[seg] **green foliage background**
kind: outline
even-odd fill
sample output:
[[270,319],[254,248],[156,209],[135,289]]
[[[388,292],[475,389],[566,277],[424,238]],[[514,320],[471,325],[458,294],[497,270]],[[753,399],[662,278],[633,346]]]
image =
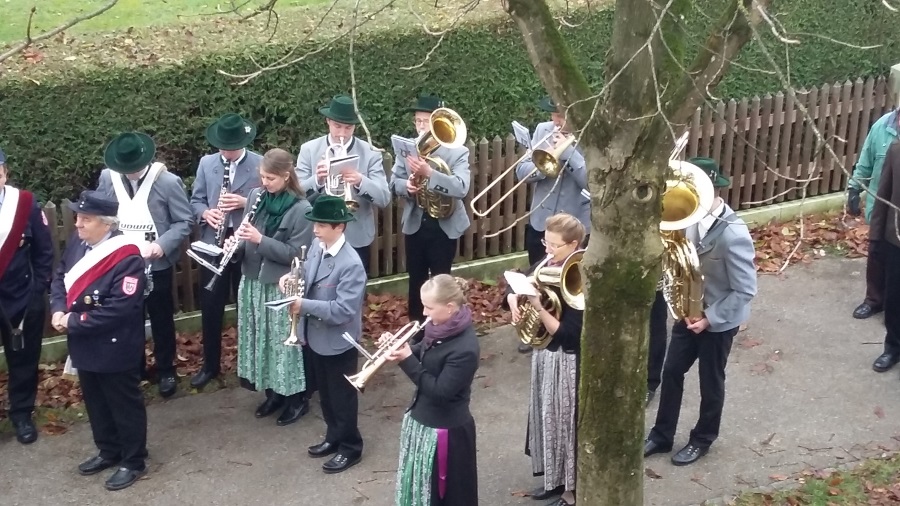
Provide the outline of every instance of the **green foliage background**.
[[[350,91],[347,45],[312,56],[303,63],[263,75],[243,86],[233,84],[216,70],[253,71],[252,57],[261,62],[275,61],[291,48],[289,44],[253,47],[231,54],[198,54],[179,66],[90,70],[67,69],[41,80],[41,84],[10,76],[0,82],[0,146],[6,151],[16,184],[36,191],[44,199],[72,198],[86,186],[93,186],[101,168],[102,147],[117,131],[142,130],[156,138],[161,159],[190,185],[199,157],[211,151],[203,135],[206,126],[219,115],[235,110],[256,122],[260,129],[254,148],[261,152],[276,146],[297,153],[301,143],[324,132],[324,123],[317,110],[333,95]],[[450,34],[422,68],[406,71],[398,69],[420,62],[434,41],[418,32],[393,31],[363,35],[355,45],[358,97],[376,143],[388,147],[392,133],[411,134],[411,123],[404,109],[418,92],[437,92],[466,119],[472,139],[509,134],[512,119],[531,125],[542,119],[534,104],[543,92],[525,53],[519,31],[512,22],[504,20],[464,26]],[[789,55],[767,27],[761,28],[764,43],[797,88],[887,73],[890,66],[900,61],[900,45],[894,32],[898,19],[875,0],[795,0],[778,2],[779,18],[788,31],[821,35],[792,35],[803,43],[791,46]],[[568,17],[581,22],[563,30],[592,85],[602,86],[604,58],[609,46],[612,12],[598,11]],[[778,91],[783,88],[757,42],[750,43],[715,93],[717,97],[736,98]],[[686,51],[688,60],[705,37],[714,13],[721,11],[721,0],[697,0],[683,27],[692,40]],[[824,36],[858,45],[883,44],[880,48],[863,50],[828,41]]]

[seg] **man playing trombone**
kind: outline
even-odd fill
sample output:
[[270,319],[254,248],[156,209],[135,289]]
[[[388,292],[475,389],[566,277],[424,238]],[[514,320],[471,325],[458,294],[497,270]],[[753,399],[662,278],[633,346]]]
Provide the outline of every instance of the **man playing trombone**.
[[[301,146],[297,161],[297,176],[311,203],[318,194],[340,195],[348,204],[357,207],[354,213],[356,221],[348,224],[346,231],[346,241],[358,252],[367,273],[369,268],[370,246],[375,237],[374,207],[383,208],[390,204],[390,192],[384,171],[382,155],[367,142],[354,136],[355,128],[360,121],[351,98],[343,94],[333,98],[329,106],[320,108],[319,112],[324,116],[329,132],[325,135],[307,142]],[[329,159],[358,155],[358,171],[350,170],[343,171],[340,178],[329,177]],[[336,188],[332,183],[338,180],[348,185],[339,184]]]
[[[559,155],[558,163],[563,165],[556,178],[548,177],[540,170],[536,170],[531,156],[526,157],[516,169],[516,180],[525,180],[534,185],[529,221],[525,228],[525,244],[530,265],[534,265],[545,256],[545,247],[542,242],[547,218],[558,213],[570,214],[583,224],[588,234],[585,239],[585,245],[590,233],[590,200],[587,188],[587,172],[584,158],[578,148],[570,146]],[[567,130],[565,115],[548,95],[538,102],[538,107],[551,114],[551,121],[537,124],[532,140],[532,149],[542,149],[552,153],[568,139],[565,137],[573,134]],[[526,353],[531,352],[531,346],[519,345],[519,352]]]
[[[394,194],[403,199],[402,232],[406,235],[405,248],[409,278],[408,289],[410,322],[423,319],[423,307],[420,295],[420,288],[430,275],[449,274],[457,251],[458,238],[468,229],[470,221],[462,200],[468,192],[470,183],[469,150],[466,146],[454,146],[466,142],[462,139],[454,139],[451,147],[444,146],[444,140],[438,139],[439,145],[428,158],[441,160],[450,173],[445,173],[424,158],[414,153],[404,157],[398,153],[393,167],[390,186]],[[414,115],[414,124],[419,140],[430,134],[435,137],[431,127],[433,111],[443,108],[443,101],[437,96],[420,96],[410,110]]]
[[[360,258],[348,245],[344,235],[345,228],[354,218],[341,197],[324,195],[316,199],[312,209],[305,214],[306,219],[313,222],[313,232],[316,238],[311,245],[304,273],[306,292],[302,298],[293,302],[290,311],[303,317],[302,325],[309,352],[307,373],[319,390],[321,408],[327,429],[324,441],[308,448],[308,454],[315,458],[334,454],[333,458],[323,464],[324,473],[339,473],[358,463],[362,456],[363,441],[358,428],[358,392],[344,376],[356,373],[358,350],[342,337],[346,331],[358,341],[362,331],[362,315],[367,277]],[[289,277],[288,273],[279,281],[283,292]]]

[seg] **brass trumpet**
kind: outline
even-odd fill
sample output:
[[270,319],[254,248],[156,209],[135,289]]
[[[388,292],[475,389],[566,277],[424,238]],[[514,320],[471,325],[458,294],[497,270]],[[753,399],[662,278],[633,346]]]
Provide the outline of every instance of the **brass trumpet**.
[[[285,290],[285,295],[290,297],[295,296],[301,298],[304,296],[305,288],[304,271],[304,267],[307,255],[307,245],[302,245],[300,252],[300,256],[293,259],[291,265],[290,276],[286,283]],[[297,332],[297,323],[298,315],[290,312],[290,332],[289,337],[282,343],[286,346],[300,346],[300,341]]]
[[[324,189],[326,194],[339,197],[343,199],[349,210],[354,212],[359,208],[359,204],[354,195],[355,191],[351,184],[345,181],[341,174],[329,174],[326,178],[326,183]],[[344,157],[348,154],[347,149],[351,141],[344,143],[344,138],[340,137],[338,143],[327,146],[324,157],[326,164],[330,167],[331,159]]]
[[360,345],[356,341],[349,333],[345,332],[342,337],[356,347],[367,360],[359,372],[351,376],[344,376],[361,394],[367,382],[374,374],[387,360],[387,356],[392,352],[400,348],[416,335],[423,328],[432,320],[429,316],[422,322],[411,321],[391,336],[389,340],[383,343],[373,355]]

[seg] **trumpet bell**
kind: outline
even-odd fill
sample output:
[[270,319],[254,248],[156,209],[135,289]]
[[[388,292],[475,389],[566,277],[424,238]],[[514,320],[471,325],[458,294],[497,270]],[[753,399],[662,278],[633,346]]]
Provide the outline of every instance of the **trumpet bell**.
[[669,167],[673,173],[673,177],[666,182],[666,189],[662,197],[662,218],[660,226],[660,231],[676,231],[685,229],[699,221],[712,210],[712,206],[715,199],[715,191],[712,182],[703,170],[695,165],[688,162],[673,160],[669,162]]

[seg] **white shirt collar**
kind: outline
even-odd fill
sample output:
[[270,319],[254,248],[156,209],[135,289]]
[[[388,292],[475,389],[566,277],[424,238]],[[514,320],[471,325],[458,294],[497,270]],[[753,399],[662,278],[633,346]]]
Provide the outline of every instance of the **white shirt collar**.
[[[244,160],[247,154],[247,152],[246,148],[243,148],[241,154],[238,158],[234,163],[238,165]],[[230,162],[228,161],[223,157],[222,157],[220,153],[220,158],[223,164],[223,165],[228,166]]]
[[112,236],[112,232],[108,232],[95,244],[91,245],[86,242],[87,241],[82,241],[83,243],[91,249],[95,248],[108,239]]
[[342,234],[338,239],[331,247],[326,249],[326,246],[324,242],[320,242],[320,245],[324,251],[324,253],[330,254],[334,258],[343,246],[346,241],[344,234]]
[[5,184],[3,188],[0,188],[0,204],[1,206],[5,198],[6,187]]
[[700,239],[703,239],[718,219],[720,219],[724,209],[725,204],[723,199],[718,199],[718,205],[709,214],[702,218],[698,225],[698,234]]

